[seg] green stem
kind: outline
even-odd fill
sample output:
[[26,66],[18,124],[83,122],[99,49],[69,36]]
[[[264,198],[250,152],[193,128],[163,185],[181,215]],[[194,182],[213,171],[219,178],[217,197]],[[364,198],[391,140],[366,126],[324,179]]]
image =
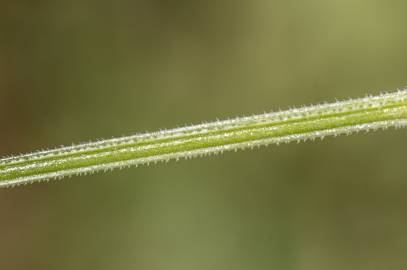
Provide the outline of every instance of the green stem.
[[58,179],[68,176],[92,173],[99,171],[154,162],[214,154],[226,151],[242,149],[271,144],[275,144],[319,138],[331,135],[350,134],[358,131],[394,127],[402,127],[407,126],[407,89],[394,93],[321,105],[312,106],[278,112],[239,118],[151,133],[106,140],[66,147],[13,157],[0,159],[0,187],[4,187],[53,179]]

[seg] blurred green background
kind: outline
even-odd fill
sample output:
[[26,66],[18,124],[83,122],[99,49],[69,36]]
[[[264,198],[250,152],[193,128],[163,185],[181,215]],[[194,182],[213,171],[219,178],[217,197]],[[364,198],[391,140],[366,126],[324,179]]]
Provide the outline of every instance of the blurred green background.
[[[4,0],[0,4],[0,156],[8,155],[77,142],[167,128],[300,105],[373,94],[407,86],[407,30],[406,1],[352,0],[269,1],[103,0],[58,0],[54,1]],[[259,150],[225,154],[221,156],[113,172],[50,183],[0,190],[0,269],[186,269],[406,269],[407,231],[407,169],[405,155],[407,130],[393,130],[325,140],[321,142],[273,146]]]

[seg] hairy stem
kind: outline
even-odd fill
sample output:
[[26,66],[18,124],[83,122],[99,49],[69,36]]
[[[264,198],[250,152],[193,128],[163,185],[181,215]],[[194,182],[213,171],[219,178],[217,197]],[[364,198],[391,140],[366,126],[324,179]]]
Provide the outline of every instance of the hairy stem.
[[400,127],[407,127],[407,89],[393,93],[320,105],[311,106],[283,111],[233,119],[162,131],[81,144],[7,158],[0,159],[0,187],[5,187],[53,179],[58,179],[68,176],[86,174],[134,165],[214,154],[226,151],[242,149],[271,144],[285,143],[325,137],[331,135],[349,134],[360,131],[374,130],[379,128]]

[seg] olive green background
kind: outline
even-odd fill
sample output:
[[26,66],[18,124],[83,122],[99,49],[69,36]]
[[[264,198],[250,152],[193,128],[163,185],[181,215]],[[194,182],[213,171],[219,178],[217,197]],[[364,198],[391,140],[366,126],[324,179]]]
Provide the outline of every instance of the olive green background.
[[[388,1],[368,0],[253,1],[75,0],[38,1],[22,0],[2,0],[0,7],[0,157],[78,142],[174,127],[300,105],[374,94],[407,86],[407,30],[406,1]],[[146,270],[253,269],[405,269],[407,244],[407,185],[406,146],[407,130],[392,130],[326,140],[319,142],[273,146],[259,150],[230,153],[215,157],[163,164],[53,182],[0,190],[0,269],[142,269]]]

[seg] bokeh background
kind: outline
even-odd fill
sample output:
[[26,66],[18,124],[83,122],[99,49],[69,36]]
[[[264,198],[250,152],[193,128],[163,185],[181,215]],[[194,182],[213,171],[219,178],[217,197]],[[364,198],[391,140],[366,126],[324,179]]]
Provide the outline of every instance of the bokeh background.
[[[105,0],[1,0],[0,8],[0,157],[77,142],[173,127],[221,118],[252,114],[293,106],[374,94],[407,86],[407,31],[406,1],[352,0],[267,1]],[[407,130],[381,132],[329,139],[320,142],[274,146],[259,150],[225,154],[220,156],[120,171],[54,182],[0,190],[0,269],[144,269],[148,270],[219,269],[406,269],[407,231],[407,185],[406,146]]]

